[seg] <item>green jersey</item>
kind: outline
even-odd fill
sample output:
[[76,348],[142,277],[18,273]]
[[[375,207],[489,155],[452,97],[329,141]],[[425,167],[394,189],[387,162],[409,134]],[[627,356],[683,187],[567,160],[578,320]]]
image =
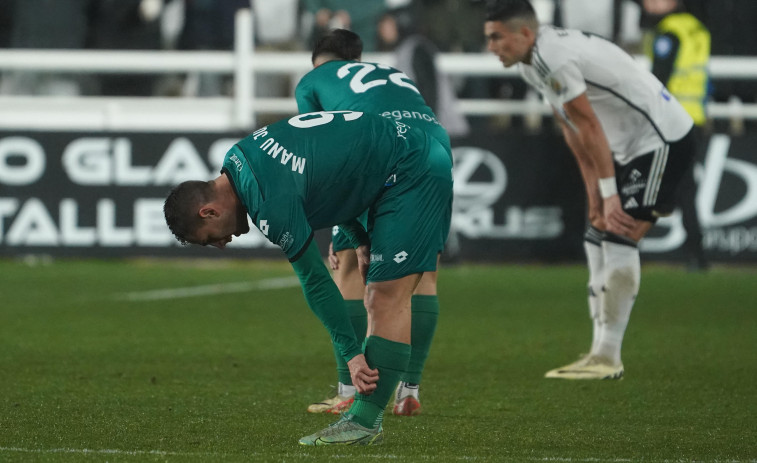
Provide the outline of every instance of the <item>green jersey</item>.
[[[259,230],[272,242],[280,246],[289,259],[301,283],[308,304],[330,332],[332,340],[346,361],[361,353],[342,298],[328,271],[312,238],[315,229],[344,224],[354,242],[371,245],[371,262],[368,273],[368,282],[398,279],[406,275],[436,270],[437,254],[442,248],[450,222],[452,193],[451,158],[443,146],[424,132],[374,114],[350,111],[335,111],[304,114],[263,127],[239,142],[227,153],[221,171],[228,177],[236,195]],[[354,219],[369,207],[374,213],[374,229],[369,241],[367,233]]]
[[414,84],[407,75],[396,69],[386,65],[353,61],[329,61],[312,70],[301,79],[295,91],[295,96],[300,113],[335,110],[351,110],[377,114],[422,130],[438,140],[447,151],[451,153],[451,146],[449,136]]
[[372,205],[382,193],[396,181],[398,170],[405,179],[423,168],[424,157],[416,154],[428,149],[424,133],[376,115],[349,111],[314,113],[293,117],[259,129],[236,144],[226,155],[223,166],[238,196],[255,224],[268,239],[281,247],[291,261],[296,260],[312,238],[314,230],[341,224],[355,218]]

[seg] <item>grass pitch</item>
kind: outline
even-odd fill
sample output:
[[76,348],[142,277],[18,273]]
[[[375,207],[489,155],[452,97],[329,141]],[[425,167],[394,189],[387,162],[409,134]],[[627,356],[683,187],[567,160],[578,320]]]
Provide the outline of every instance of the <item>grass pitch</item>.
[[335,380],[332,354],[325,331],[306,306],[288,263],[277,261],[241,262],[216,261],[57,261],[41,266],[0,260],[0,462],[94,461],[127,462],[358,461],[659,462],[757,461],[757,272],[753,269],[716,268],[705,274],[690,274],[674,267],[644,265],[641,289],[623,347],[626,379],[615,382],[571,382],[543,379],[543,372],[574,360],[591,341],[585,291],[586,269],[582,266],[461,266],[444,268],[440,274],[441,318],[421,390],[424,414],[410,419],[386,415],[384,446],[363,448],[304,448],[296,440],[329,424],[334,417],[307,415],[305,406],[326,396]]

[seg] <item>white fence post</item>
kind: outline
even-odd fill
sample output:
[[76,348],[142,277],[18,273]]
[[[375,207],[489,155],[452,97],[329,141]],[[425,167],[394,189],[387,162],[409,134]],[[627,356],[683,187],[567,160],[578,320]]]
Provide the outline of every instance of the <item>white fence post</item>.
[[253,42],[253,25],[251,9],[241,9],[237,11],[235,19],[234,78],[234,119],[236,128],[243,130],[249,130],[256,124],[252,109],[254,94],[254,80],[251,65],[254,51]]

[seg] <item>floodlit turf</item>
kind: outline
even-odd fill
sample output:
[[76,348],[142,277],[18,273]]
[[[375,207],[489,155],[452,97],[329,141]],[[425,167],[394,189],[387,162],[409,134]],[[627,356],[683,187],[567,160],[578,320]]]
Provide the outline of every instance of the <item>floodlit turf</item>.
[[[420,392],[425,414],[411,418],[386,417],[384,445],[370,448],[304,448],[296,440],[332,422],[332,417],[307,415],[306,405],[325,396],[336,379],[326,332],[305,305],[300,289],[291,285],[292,271],[286,262],[98,261],[58,261],[34,265],[0,260],[0,462],[64,461],[120,462],[379,461],[629,462],[756,461],[757,455],[757,270],[716,268],[706,274],[691,274],[675,267],[644,265],[641,290],[626,338],[624,357],[627,378],[618,382],[571,382],[543,379],[543,372],[571,361],[588,346],[590,335],[583,266],[461,266],[444,268],[440,276],[441,319]],[[198,286],[213,294],[171,299],[172,293],[149,291]]]

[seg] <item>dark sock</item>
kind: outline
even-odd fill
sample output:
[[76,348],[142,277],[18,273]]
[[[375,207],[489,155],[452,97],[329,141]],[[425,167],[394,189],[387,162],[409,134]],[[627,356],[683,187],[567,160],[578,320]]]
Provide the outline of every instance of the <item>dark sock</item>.
[[374,335],[367,338],[365,342],[365,356],[369,367],[379,369],[379,379],[376,390],[371,395],[356,394],[354,402],[349,412],[354,416],[353,420],[364,427],[373,428],[381,423],[384,410],[395,390],[403,373],[406,369],[410,357],[411,345],[388,340]]
[[[363,344],[366,335],[367,327],[367,313],[362,300],[345,300],[345,304],[347,308],[354,331],[359,345]],[[332,345],[335,357],[339,383],[349,385],[353,385],[347,364],[344,360],[336,345]]]
[[438,296],[434,295],[414,295],[412,301],[411,355],[407,370],[403,376],[402,381],[413,384],[420,384],[425,363],[428,356],[432,342],[436,329],[439,312],[439,307]]

